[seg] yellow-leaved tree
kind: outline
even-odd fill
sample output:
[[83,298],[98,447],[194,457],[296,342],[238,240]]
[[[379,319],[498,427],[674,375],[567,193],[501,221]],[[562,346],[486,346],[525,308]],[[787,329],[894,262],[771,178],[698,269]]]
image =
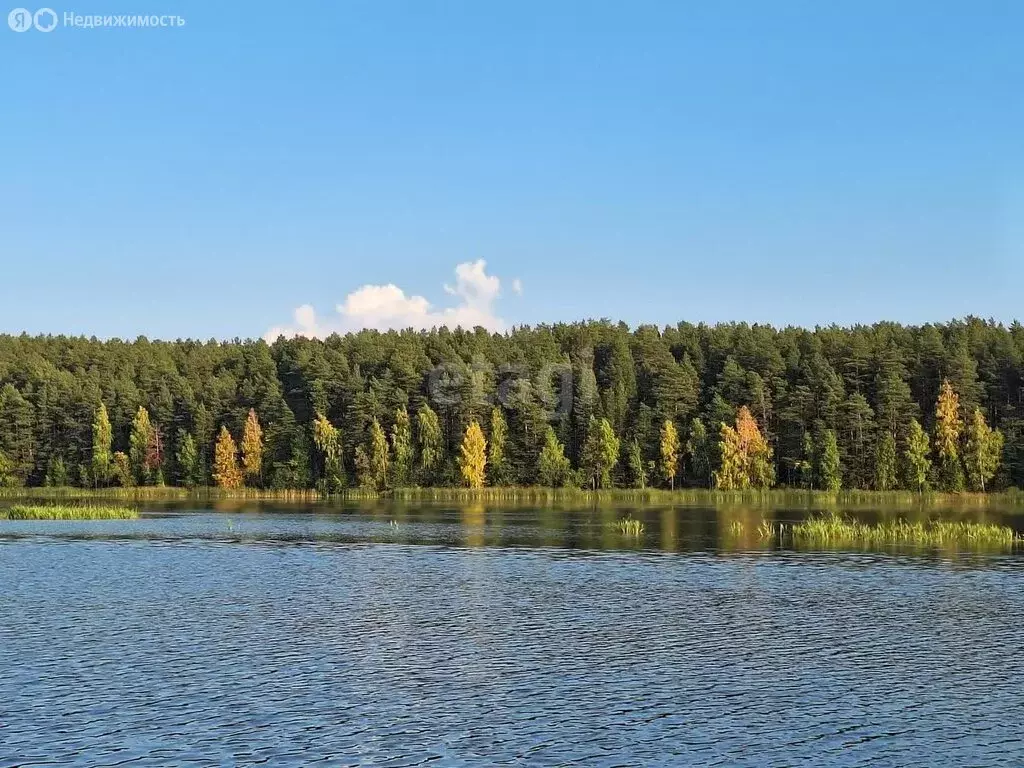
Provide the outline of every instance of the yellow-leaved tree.
[[670,489],[674,489],[674,480],[678,471],[680,447],[680,441],[675,425],[670,419],[665,419],[660,438],[661,468],[662,477],[670,483]]
[[716,487],[724,490],[740,490],[752,487],[759,488],[767,488],[774,484],[775,475],[772,460],[772,451],[748,408],[742,405],[737,414],[734,428],[722,423],[720,434],[721,461],[719,470],[714,473]]
[[213,478],[217,486],[226,489],[235,489],[241,487],[243,482],[243,474],[238,459],[238,450],[235,442],[227,428],[222,425],[215,447]]
[[241,446],[242,457],[245,479],[251,484],[258,486],[262,481],[263,432],[254,409],[250,409],[244,428]]
[[480,488],[484,487],[487,458],[487,442],[477,421],[473,420],[466,429],[458,460],[459,467],[464,483],[470,488]]
[[964,477],[959,452],[959,442],[963,427],[960,411],[959,397],[948,380],[943,380],[936,406],[935,439],[934,447],[938,455],[939,474],[943,488],[948,491],[962,491],[964,487]]

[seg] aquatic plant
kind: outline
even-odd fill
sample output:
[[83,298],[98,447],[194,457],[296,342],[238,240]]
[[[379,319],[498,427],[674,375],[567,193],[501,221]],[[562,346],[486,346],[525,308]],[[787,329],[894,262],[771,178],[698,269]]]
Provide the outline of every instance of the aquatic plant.
[[132,508],[119,506],[82,505],[15,505],[5,509],[0,509],[0,518],[5,518],[11,520],[98,520],[121,519],[134,519],[139,516],[138,511]]
[[792,540],[796,546],[847,547],[875,547],[898,546],[983,548],[1009,548],[1021,540],[1010,527],[995,524],[958,521],[945,521],[911,522],[899,519],[872,524],[858,521],[834,513],[810,518],[791,527]]
[[641,521],[630,518],[625,518],[616,521],[612,524],[613,528],[623,535],[628,536],[638,537],[644,533],[644,525]]

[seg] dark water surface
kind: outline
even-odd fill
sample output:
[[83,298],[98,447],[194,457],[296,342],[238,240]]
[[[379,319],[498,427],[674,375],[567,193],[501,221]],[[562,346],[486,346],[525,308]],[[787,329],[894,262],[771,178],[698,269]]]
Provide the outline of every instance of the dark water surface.
[[376,507],[372,510],[184,513],[155,511],[137,522],[0,522],[0,765],[530,765],[1024,765],[1024,631],[1024,559],[1017,555],[801,553],[738,546],[717,550],[707,510],[654,511],[646,535],[631,545],[609,532],[605,512]]

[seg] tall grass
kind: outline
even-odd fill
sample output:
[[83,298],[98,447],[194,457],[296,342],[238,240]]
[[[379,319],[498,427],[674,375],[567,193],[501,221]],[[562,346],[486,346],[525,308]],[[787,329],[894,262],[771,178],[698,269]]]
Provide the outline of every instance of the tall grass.
[[82,505],[70,505],[49,504],[45,505],[15,505],[5,509],[0,509],[0,519],[19,520],[93,520],[134,519],[140,515],[136,509],[122,506]]
[[632,518],[626,518],[610,523],[610,527],[624,536],[633,537],[639,537],[644,533],[645,527],[643,522]]
[[909,522],[905,520],[892,520],[872,524],[864,523],[835,514],[811,517],[789,528],[795,546],[880,548],[896,546],[982,548],[1008,549],[1022,541],[1010,527],[995,524],[955,521]]

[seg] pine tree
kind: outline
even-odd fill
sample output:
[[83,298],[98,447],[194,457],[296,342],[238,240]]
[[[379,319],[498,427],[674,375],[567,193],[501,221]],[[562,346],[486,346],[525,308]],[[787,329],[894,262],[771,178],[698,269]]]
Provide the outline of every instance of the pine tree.
[[944,489],[948,491],[962,491],[964,486],[963,473],[959,453],[959,442],[962,429],[958,395],[953,389],[948,380],[943,380],[936,407],[935,446],[939,462],[940,478]]
[[151,481],[148,457],[152,435],[152,426],[148,410],[140,405],[132,422],[128,454],[132,471],[137,484],[144,485]]
[[318,484],[323,493],[336,493],[344,487],[344,472],[342,462],[342,449],[340,432],[323,414],[318,412],[313,423],[313,438],[314,444],[319,454],[322,470]]
[[583,452],[582,467],[588,474],[591,479],[592,487],[597,488],[611,488],[611,472],[617,463],[620,447],[620,441],[616,436],[608,420],[604,418],[599,419],[595,418],[591,420]]
[[491,435],[488,444],[488,462],[491,484],[498,486],[507,484],[508,476],[505,453],[508,436],[508,427],[501,407],[494,407],[491,412]]
[[464,483],[468,488],[483,488],[485,481],[485,471],[487,460],[487,442],[477,421],[473,420],[466,429],[460,449],[460,454],[458,460],[459,469]]
[[894,435],[888,428],[884,428],[876,448],[874,483],[875,490],[886,491],[894,490],[897,485],[897,448]]
[[255,410],[250,407],[244,427],[241,445],[242,464],[246,481],[251,485],[258,486],[262,485],[263,453],[264,453],[263,432]]
[[916,419],[911,419],[907,444],[904,455],[907,479],[906,485],[921,492],[927,489],[929,474],[932,466],[929,458],[930,446],[927,434]]
[[236,489],[242,487],[243,481],[243,474],[239,463],[237,446],[226,426],[222,426],[215,446],[213,476],[213,480],[218,487],[226,489]]
[[365,490],[377,490],[377,482],[369,456],[364,446],[360,445],[355,448],[354,461],[357,480],[360,487]]
[[412,467],[413,450],[410,418],[407,410],[404,405],[396,409],[394,422],[391,433],[391,441],[393,457],[393,483],[395,487],[406,487],[410,482]]
[[200,457],[196,442],[190,433],[183,433],[179,440],[177,453],[175,457],[178,465],[181,483],[187,487],[192,488],[202,484],[201,477],[201,464]]
[[375,418],[371,424],[368,456],[374,485],[378,490],[387,487],[389,470],[389,449],[387,439],[383,429]]
[[571,469],[570,461],[565,454],[564,447],[557,437],[553,428],[549,425],[545,432],[544,444],[538,459],[538,474],[539,480],[542,485],[554,487],[562,487],[567,483]]
[[443,437],[437,414],[429,405],[423,404],[417,413],[417,435],[418,445],[420,482],[429,485],[436,481],[438,472],[443,458]]
[[815,451],[818,462],[816,469],[819,487],[826,491],[837,492],[842,488],[842,475],[838,445],[835,432],[830,429],[825,429],[820,433],[818,446]]
[[680,448],[680,443],[677,431],[674,424],[670,419],[666,419],[661,430],[660,443],[660,468],[662,476],[670,485],[670,489],[674,490],[674,481],[678,471]]
[[100,401],[92,427],[92,449],[91,464],[93,481],[96,486],[103,486],[110,482],[112,470],[112,428],[110,423],[106,406]]
[[968,425],[965,458],[968,476],[972,489],[983,492],[986,490],[986,484],[995,474],[1000,464],[1004,443],[1004,437],[1002,431],[990,429],[980,408],[975,408],[971,421]]

